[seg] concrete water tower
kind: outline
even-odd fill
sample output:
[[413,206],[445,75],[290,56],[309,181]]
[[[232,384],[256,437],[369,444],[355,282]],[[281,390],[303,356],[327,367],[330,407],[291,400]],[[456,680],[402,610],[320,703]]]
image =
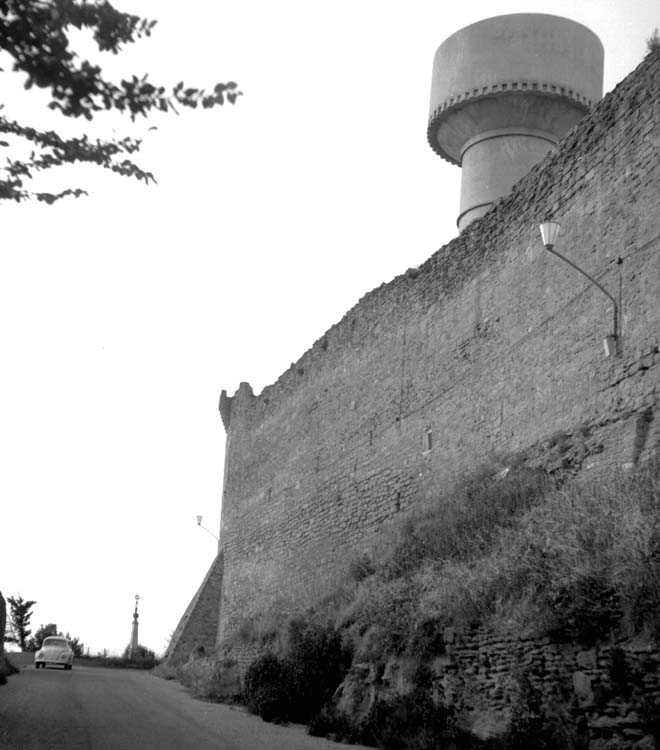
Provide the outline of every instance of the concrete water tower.
[[457,222],[459,231],[482,215],[557,144],[563,136],[602,96],[603,66],[603,47],[597,36],[586,27],[568,19],[551,15],[522,13],[493,17],[468,26],[456,32],[441,44],[434,58],[428,134],[429,143],[435,152],[448,161],[462,167],[460,211]]

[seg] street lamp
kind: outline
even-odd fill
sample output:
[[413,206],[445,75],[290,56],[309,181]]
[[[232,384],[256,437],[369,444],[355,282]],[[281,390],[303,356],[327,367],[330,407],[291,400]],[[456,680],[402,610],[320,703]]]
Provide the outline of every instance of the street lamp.
[[203,516],[201,515],[197,515],[196,517],[198,526],[206,531],[213,536],[215,540],[219,543],[219,539],[214,533],[204,526],[201,524]]
[[560,224],[553,221],[546,221],[540,225],[540,229],[543,243],[546,249],[551,253],[565,262],[585,277],[611,300],[613,307],[613,324],[612,333],[608,335],[603,339],[603,343],[606,356],[615,356],[618,352],[618,306],[614,297],[597,281],[577,265],[554,249],[554,245],[560,229]]

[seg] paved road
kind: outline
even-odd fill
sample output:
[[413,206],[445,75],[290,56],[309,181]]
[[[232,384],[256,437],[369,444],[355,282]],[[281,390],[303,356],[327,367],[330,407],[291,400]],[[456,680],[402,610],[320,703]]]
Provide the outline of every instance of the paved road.
[[35,670],[33,666],[23,667],[21,673],[10,677],[7,685],[0,687],[0,749],[5,750],[321,750],[338,750],[339,744],[306,735],[303,726],[283,727],[268,724],[240,709],[194,700],[178,682],[166,681],[140,671],[107,669],[75,665],[71,672],[56,668]]

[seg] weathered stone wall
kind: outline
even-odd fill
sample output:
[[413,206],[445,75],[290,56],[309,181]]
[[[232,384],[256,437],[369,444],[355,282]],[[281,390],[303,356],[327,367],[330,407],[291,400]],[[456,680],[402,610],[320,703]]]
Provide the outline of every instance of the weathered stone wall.
[[4,653],[4,637],[6,625],[6,604],[5,600],[3,596],[0,591],[0,657],[2,657]]
[[214,560],[201,585],[188,606],[169,642],[164,658],[167,663],[173,666],[187,660],[191,653],[203,648],[205,653],[210,654],[214,653],[216,643],[223,571],[223,556],[220,552]]
[[[371,541],[383,524],[426,497],[433,496],[454,477],[495,456],[529,450],[530,456],[553,455],[557,465],[571,461],[575,468],[596,471],[613,464],[634,464],[659,448],[657,402],[660,379],[660,232],[656,218],[660,201],[660,59],[650,57],[568,134],[557,152],[532,170],[493,210],[423,264],[417,273],[404,274],[368,294],[259,397],[244,383],[233,398],[222,400],[222,416],[228,429],[221,532],[225,559],[219,639],[230,633],[244,617],[274,605],[284,609],[302,605],[326,592],[343,576],[347,561]],[[538,223],[549,215],[563,224],[557,247],[621,299],[621,356],[605,358],[601,341],[611,330],[612,310],[606,297],[566,265],[542,249]]]
[[[553,643],[549,638],[537,639],[498,636],[482,628],[459,634],[448,627],[445,632],[444,654],[431,663],[431,691],[434,701],[452,708],[464,728],[482,739],[499,735],[506,731],[516,713],[534,711],[549,717],[568,711],[566,718],[591,750],[656,747],[647,730],[654,720],[647,707],[660,705],[660,651],[646,640],[613,640],[588,647],[573,643]],[[337,698],[339,710],[348,714],[355,721],[366,715],[376,700],[387,700],[410,692],[414,686],[411,678],[415,668],[402,659],[392,659],[385,665],[355,663]]]
[[6,623],[6,603],[4,598],[0,591],[0,685],[6,683],[5,655],[4,652],[4,638]]

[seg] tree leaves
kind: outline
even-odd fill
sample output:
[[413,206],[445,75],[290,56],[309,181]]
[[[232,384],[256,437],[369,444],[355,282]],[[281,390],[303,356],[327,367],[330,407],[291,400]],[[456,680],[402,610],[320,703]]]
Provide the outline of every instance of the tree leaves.
[[[27,75],[24,86],[27,91],[34,86],[49,90],[51,98],[47,106],[67,117],[91,119],[100,111],[115,111],[127,114],[133,122],[139,116],[147,116],[153,111],[178,113],[177,105],[194,109],[199,106],[208,109],[228,103],[234,104],[242,93],[235,82],[217,83],[211,92],[179,83],[170,91],[151,82],[147,76],[133,76],[116,84],[104,78],[100,67],[78,57],[69,45],[68,30],[72,27],[91,30],[99,50],[119,53],[123,46],[150,34],[157,22],[118,11],[108,1],[87,2],[83,0],[0,0],[0,47],[14,59],[12,71]],[[0,132],[32,142],[39,151],[27,160],[7,160],[6,177],[0,179],[0,199],[24,200],[30,198],[51,203],[67,195],[81,196],[85,191],[71,188],[57,193],[32,193],[24,185],[36,172],[65,164],[92,163],[126,177],[132,177],[147,183],[156,181],[153,174],[138,167],[131,159],[118,157],[140,151],[140,139],[92,141],[86,137],[64,140],[54,131],[42,131],[0,116]],[[0,145],[10,145],[3,140]]]

